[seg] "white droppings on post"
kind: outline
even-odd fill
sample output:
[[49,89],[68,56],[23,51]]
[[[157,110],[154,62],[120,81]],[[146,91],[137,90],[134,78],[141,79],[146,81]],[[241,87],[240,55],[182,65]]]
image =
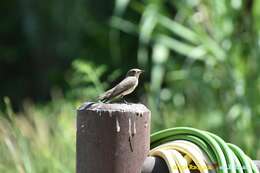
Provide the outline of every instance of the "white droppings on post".
[[96,108],[93,110],[97,112],[96,113],[100,116],[101,116],[100,113],[102,111]]
[[133,129],[133,133],[135,136],[136,132],[136,124],[134,120]]
[[81,106],[80,106],[78,110],[91,109],[94,111],[98,110],[102,110],[102,111],[113,108],[114,111],[131,112],[135,111],[137,116],[137,114],[139,115],[144,113],[144,110],[148,110],[147,109],[144,105],[140,104],[132,104],[112,103],[100,103],[89,102],[85,103]]
[[147,128],[148,127],[148,123],[146,122],[145,121],[144,127]]
[[132,127],[132,123],[130,117],[129,120],[129,126],[128,133],[129,131],[129,136],[132,136],[132,129],[131,131]]
[[116,131],[119,132],[120,132],[120,126],[118,118],[116,116]]
[[114,113],[110,110],[108,110],[109,116],[110,117],[112,117],[112,113]]
[[80,127],[80,131],[84,133],[85,131],[86,125],[85,124],[81,124]]
[[95,108],[99,109],[102,108],[100,104]]

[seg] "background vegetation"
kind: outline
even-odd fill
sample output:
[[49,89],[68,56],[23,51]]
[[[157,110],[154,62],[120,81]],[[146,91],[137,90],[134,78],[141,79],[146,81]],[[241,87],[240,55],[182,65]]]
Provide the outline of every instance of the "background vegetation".
[[22,1],[0,1],[1,24],[0,59],[0,154],[0,172],[27,172],[75,172],[75,109],[84,101],[93,99],[100,93],[120,81],[128,69],[134,67],[140,67],[146,71],[136,93],[127,99],[146,104],[152,111],[152,131],[177,126],[190,126],[211,131],[221,136],[226,140],[239,146],[253,158],[260,158],[260,58],[260,0],[214,0],[210,1],[200,0],[166,1],[159,0],[141,1],[137,0],[61,1],[57,0],[36,2],[32,0]]

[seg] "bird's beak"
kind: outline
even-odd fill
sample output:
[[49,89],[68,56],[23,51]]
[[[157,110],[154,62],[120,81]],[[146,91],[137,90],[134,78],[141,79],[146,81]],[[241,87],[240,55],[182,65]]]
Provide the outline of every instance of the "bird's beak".
[[140,70],[140,73],[144,73],[145,71],[144,70]]

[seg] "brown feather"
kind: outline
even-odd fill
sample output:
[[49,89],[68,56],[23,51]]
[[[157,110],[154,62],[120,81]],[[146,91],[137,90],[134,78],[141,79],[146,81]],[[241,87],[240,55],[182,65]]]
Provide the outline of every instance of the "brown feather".
[[99,97],[99,100],[108,100],[113,98],[117,98],[131,93],[135,88],[137,86],[138,80],[136,77],[127,77],[123,80],[117,85],[111,89],[107,91]]

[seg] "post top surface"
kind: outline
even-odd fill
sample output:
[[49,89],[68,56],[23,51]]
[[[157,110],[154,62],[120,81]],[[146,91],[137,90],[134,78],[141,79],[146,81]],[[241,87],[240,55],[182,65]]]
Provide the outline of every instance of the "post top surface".
[[123,103],[108,103],[96,102],[98,103],[92,102],[85,102],[85,103],[81,105],[78,109],[78,111],[84,111],[88,110],[99,111],[107,111],[112,112],[116,111],[129,112],[150,112],[148,108],[144,105],[139,103],[140,104],[132,103],[127,103],[129,104]]

